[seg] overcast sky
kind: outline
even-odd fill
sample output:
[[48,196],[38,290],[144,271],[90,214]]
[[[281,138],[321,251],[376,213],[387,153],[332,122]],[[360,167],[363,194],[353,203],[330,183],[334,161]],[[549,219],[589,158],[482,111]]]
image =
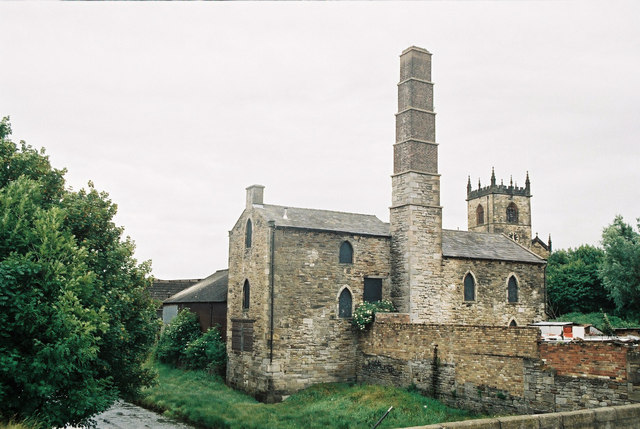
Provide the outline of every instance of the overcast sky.
[[492,166],[498,177],[523,185],[526,171],[531,175],[533,232],[545,239],[551,233],[555,249],[599,243],[602,229],[619,213],[633,225],[640,212],[640,2],[548,2],[446,2],[120,3],[60,3],[0,2],[0,116],[11,115],[14,142],[23,139],[35,147],[45,147],[55,167],[67,167],[67,183],[77,190],[91,180],[119,205],[116,221],[136,241],[138,260],[152,259],[156,278],[201,278],[228,266],[228,233],[244,208],[246,187],[255,183],[265,185],[265,203],[373,214],[388,222],[400,52],[412,44],[432,51],[444,228],[466,229],[466,182],[488,184]]

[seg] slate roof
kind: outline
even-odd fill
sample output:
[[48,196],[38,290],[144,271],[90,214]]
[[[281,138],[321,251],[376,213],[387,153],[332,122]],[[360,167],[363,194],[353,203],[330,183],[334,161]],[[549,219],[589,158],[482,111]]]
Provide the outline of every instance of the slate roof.
[[157,300],[162,301],[191,286],[202,280],[200,279],[188,279],[166,280],[154,279],[152,286],[148,290],[152,298]]
[[444,257],[451,257],[475,259],[499,260],[542,264],[546,263],[546,261],[502,234],[448,230],[443,230],[442,243],[442,251]]
[[227,302],[228,274],[228,269],[224,270],[220,270],[205,278],[188,288],[177,293],[169,298],[164,300],[163,304],[203,302]]
[[253,208],[258,212],[263,214],[267,220],[275,220],[276,226],[351,233],[378,236],[390,236],[389,224],[382,221],[374,215],[370,215],[323,210],[289,207],[265,204],[263,205],[254,205]]

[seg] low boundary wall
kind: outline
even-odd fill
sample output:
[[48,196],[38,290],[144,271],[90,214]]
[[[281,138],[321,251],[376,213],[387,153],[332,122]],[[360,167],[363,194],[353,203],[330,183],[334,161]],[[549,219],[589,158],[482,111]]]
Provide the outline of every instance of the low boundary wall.
[[537,327],[499,327],[464,325],[436,325],[409,323],[404,314],[379,314],[371,329],[359,337],[359,352],[356,373],[357,381],[406,387],[413,386],[451,406],[483,412],[511,414],[528,414],[567,411],[624,405],[640,401],[640,357],[637,344],[609,342],[576,342],[555,344],[542,342]]
[[544,414],[514,416],[498,418],[470,420],[414,427],[405,429],[511,429],[521,428],[542,429],[637,429],[640,425],[640,404],[626,405],[575,411]]

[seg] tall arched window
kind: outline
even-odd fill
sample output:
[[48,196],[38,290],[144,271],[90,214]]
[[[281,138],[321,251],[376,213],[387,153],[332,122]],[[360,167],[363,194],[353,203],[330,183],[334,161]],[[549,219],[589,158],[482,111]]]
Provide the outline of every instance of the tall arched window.
[[516,279],[515,276],[511,276],[508,281],[508,302],[510,303],[514,303],[518,302],[518,284]]
[[247,222],[245,230],[245,248],[251,248],[252,242],[252,224],[251,219],[248,219]]
[[467,273],[464,279],[464,300],[467,301],[474,301],[475,299],[475,280],[471,273]]
[[345,287],[342,291],[339,296],[339,307],[338,316],[341,318],[348,318],[352,317],[352,296],[348,288]]
[[507,222],[510,223],[517,223],[518,221],[518,211],[517,206],[512,201],[508,206],[506,210]]
[[509,327],[517,327],[517,323],[514,318],[509,324]]
[[341,245],[339,251],[339,262],[342,263],[353,263],[353,249],[351,245],[348,241],[344,241]]
[[242,308],[246,310],[247,309],[249,309],[250,301],[250,285],[248,280],[245,280],[243,288],[243,293]]
[[482,205],[478,205],[477,209],[476,210],[477,221],[477,225],[481,225],[484,224],[484,210]]

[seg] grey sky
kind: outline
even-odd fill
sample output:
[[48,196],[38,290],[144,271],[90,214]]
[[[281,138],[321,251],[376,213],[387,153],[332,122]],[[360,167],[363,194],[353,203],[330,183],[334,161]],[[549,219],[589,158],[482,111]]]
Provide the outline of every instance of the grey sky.
[[227,266],[227,233],[243,210],[246,185],[264,184],[266,203],[374,214],[387,222],[400,51],[413,44],[432,51],[444,227],[466,229],[466,182],[469,174],[475,188],[479,177],[485,185],[494,165],[497,177],[523,184],[526,171],[531,175],[533,228],[544,240],[551,232],[555,249],[598,243],[602,229],[618,213],[634,224],[639,213],[640,155],[640,4],[636,2],[579,2],[533,2],[127,3],[0,3],[0,115],[11,115],[15,139],[46,148],[55,167],[68,167],[67,182],[77,190],[92,179],[98,189],[106,190],[119,207],[117,221],[136,242],[138,259],[153,259],[154,274],[160,278],[200,278]]

